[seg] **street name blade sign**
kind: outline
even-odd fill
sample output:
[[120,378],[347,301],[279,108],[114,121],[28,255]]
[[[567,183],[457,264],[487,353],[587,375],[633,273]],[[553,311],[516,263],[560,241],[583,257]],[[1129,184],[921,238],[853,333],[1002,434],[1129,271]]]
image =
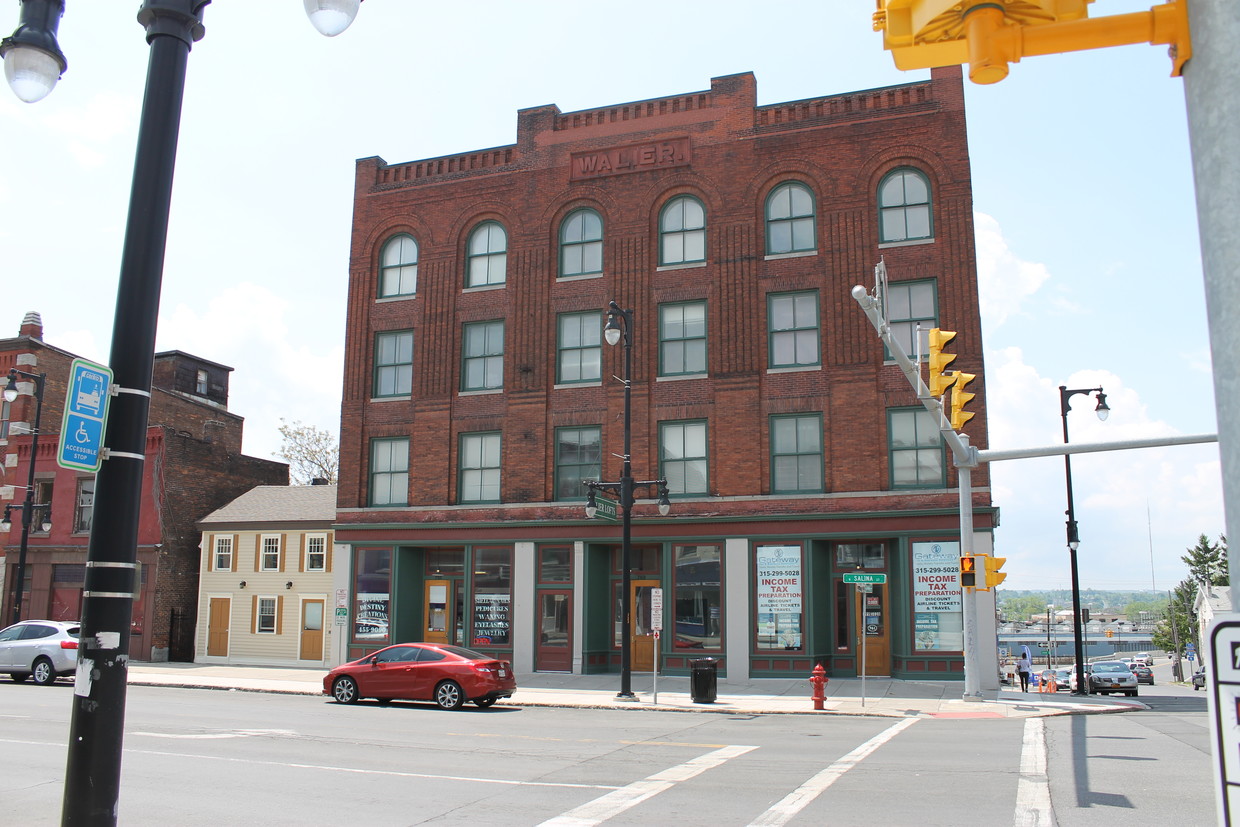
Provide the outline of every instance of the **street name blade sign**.
[[113,375],[109,368],[78,358],[72,362],[56,461],[62,468],[98,472],[102,461],[103,439],[109,404]]
[[855,573],[845,573],[842,579],[844,583],[884,584],[887,582],[887,574]]

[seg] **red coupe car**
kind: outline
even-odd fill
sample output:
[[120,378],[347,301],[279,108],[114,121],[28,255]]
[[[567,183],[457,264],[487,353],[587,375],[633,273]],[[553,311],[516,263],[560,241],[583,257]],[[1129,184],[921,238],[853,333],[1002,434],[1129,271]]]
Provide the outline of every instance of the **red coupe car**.
[[443,709],[457,710],[468,701],[483,709],[489,707],[501,698],[510,697],[516,689],[515,677],[510,663],[492,656],[452,645],[428,643],[403,643],[394,645],[332,669],[324,678],[323,691],[340,703],[353,703],[363,697],[376,699],[382,702],[398,699],[433,702]]

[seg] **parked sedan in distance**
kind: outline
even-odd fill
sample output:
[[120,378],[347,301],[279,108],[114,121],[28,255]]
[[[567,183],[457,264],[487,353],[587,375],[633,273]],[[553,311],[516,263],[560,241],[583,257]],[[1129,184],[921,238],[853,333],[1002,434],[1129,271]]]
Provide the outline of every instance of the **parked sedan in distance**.
[[373,698],[383,702],[398,699],[433,702],[443,709],[456,710],[469,701],[481,708],[491,707],[499,698],[510,697],[516,689],[515,677],[510,663],[487,654],[447,644],[423,643],[404,643],[391,646],[331,670],[323,680],[323,692],[339,703],[354,703],[361,698]]
[[1056,691],[1063,690],[1071,690],[1071,682],[1072,668],[1059,668],[1055,670]]
[[73,674],[76,670],[80,624],[76,622],[41,620],[26,620],[0,630],[0,673],[8,673],[14,682],[22,682],[32,675],[36,684],[49,686],[60,676]]
[[1115,692],[1122,692],[1130,697],[1138,694],[1136,677],[1122,661],[1097,661],[1086,666],[1089,678],[1089,692],[1101,694],[1109,694]]
[[1138,683],[1145,683],[1150,685],[1154,685],[1154,678],[1152,669],[1150,666],[1142,664],[1135,664],[1130,667],[1130,671],[1136,676]]

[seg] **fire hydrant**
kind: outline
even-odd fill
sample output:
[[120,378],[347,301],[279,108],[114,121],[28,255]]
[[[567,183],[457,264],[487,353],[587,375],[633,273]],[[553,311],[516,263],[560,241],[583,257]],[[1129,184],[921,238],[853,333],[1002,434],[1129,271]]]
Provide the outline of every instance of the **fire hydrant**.
[[815,666],[809,679],[810,683],[813,685],[812,700],[814,710],[823,710],[825,698],[824,689],[828,682],[823,665],[820,663]]

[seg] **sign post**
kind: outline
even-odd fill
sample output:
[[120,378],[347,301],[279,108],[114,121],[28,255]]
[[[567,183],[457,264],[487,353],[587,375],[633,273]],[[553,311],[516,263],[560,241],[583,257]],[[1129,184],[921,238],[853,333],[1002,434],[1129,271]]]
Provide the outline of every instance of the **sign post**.
[[658,693],[657,686],[661,655],[660,635],[663,628],[663,588],[651,588],[651,627],[654,638],[653,681],[653,702],[656,706],[658,702]]
[[[888,576],[884,573],[845,573],[842,578],[843,582],[856,584],[858,594],[868,593],[873,585],[886,584]],[[863,627],[861,631],[861,706],[865,707],[866,693],[865,689],[866,675],[867,643],[868,635]],[[866,615],[864,608],[859,612],[864,622]]]

